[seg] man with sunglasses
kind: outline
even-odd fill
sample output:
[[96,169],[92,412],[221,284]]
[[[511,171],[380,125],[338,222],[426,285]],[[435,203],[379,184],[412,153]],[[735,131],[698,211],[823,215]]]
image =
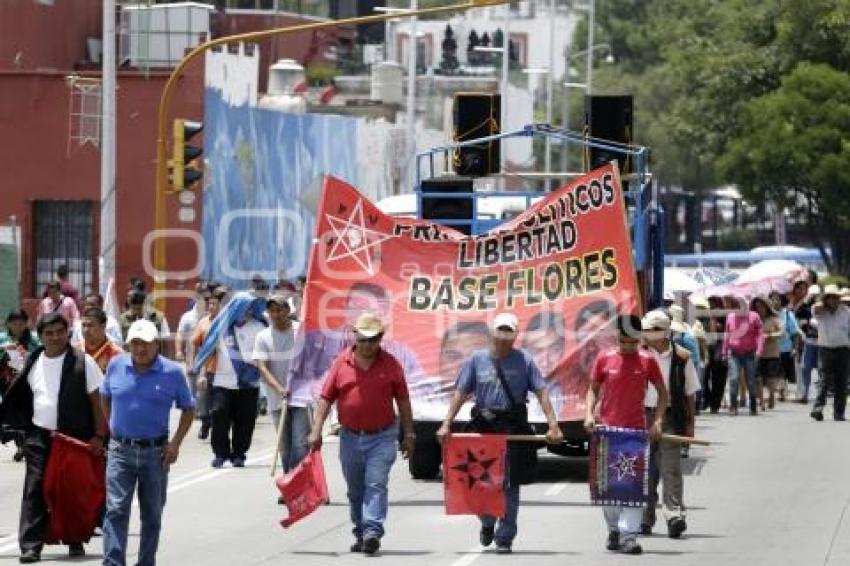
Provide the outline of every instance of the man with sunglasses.
[[413,419],[404,372],[398,361],[381,347],[385,326],[379,317],[370,313],[363,313],[353,325],[355,344],[338,356],[329,371],[322,390],[312,430],[308,438],[310,450],[320,450],[322,442],[322,428],[333,403],[337,403],[340,429],[340,459],[346,483],[355,540],[350,551],[375,555],[379,549],[388,507],[388,483],[390,470],[396,458],[398,433],[398,424],[393,404],[397,407],[404,433],[402,451],[405,458],[411,457],[414,444]]

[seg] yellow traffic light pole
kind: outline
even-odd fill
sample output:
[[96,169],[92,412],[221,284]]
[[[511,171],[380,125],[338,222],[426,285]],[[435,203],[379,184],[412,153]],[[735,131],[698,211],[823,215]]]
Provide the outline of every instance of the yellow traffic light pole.
[[174,88],[180,75],[189,63],[199,55],[210,49],[232,43],[255,41],[275,36],[339,26],[364,24],[414,16],[432,15],[456,11],[462,11],[472,8],[506,4],[510,0],[468,0],[467,2],[437,7],[414,10],[403,10],[366,16],[304,24],[227,36],[208,41],[193,48],[179,63],[172,72],[166,83],[161,96],[158,112],[157,163],[155,193],[155,229],[157,233],[154,243],[153,265],[157,275],[154,279],[154,289],[157,307],[163,309],[162,294],[165,286],[166,258],[165,238],[160,232],[166,228],[166,202],[168,181],[167,136],[169,107]]

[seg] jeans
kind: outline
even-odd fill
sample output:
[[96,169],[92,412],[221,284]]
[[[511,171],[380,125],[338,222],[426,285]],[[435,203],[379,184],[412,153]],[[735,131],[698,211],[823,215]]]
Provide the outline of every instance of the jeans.
[[138,566],[155,566],[161,525],[161,518],[167,487],[167,470],[162,461],[162,447],[129,447],[112,440],[109,444],[106,475],[107,502],[106,514],[103,527],[104,566],[124,566],[126,559],[128,528],[133,498],[137,483],[141,523],[141,530]]
[[620,542],[636,539],[639,532],[641,520],[643,515],[644,507],[631,507],[615,505],[603,507],[604,518],[609,532],[620,532]]
[[518,529],[517,524],[517,520],[520,498],[520,488],[518,484],[510,485],[508,471],[506,468],[504,491],[506,502],[506,515],[497,522],[497,518],[490,516],[481,516],[479,518],[483,527],[496,527],[494,539],[497,545],[506,546],[511,546]]
[[339,453],[343,472],[347,485],[347,493],[350,509],[350,516],[353,526],[352,532],[355,538],[359,540],[366,538],[381,538],[385,533],[383,525],[386,519],[388,508],[388,488],[389,472],[396,459],[397,451],[398,426],[393,426],[376,434],[359,434],[349,431],[343,427],[340,431],[340,444]]
[[759,398],[756,371],[756,361],[754,353],[742,354],[730,353],[729,358],[730,407],[738,407],[738,398],[740,375],[740,368],[743,368],[746,374],[746,380],[750,401],[750,410],[755,409],[758,398]]
[[850,348],[828,348],[820,347],[820,364],[822,375],[818,385],[818,392],[813,408],[814,412],[821,413],[826,403],[828,391],[830,384],[834,387],[833,413],[835,418],[844,418],[847,394],[848,368],[848,362],[850,362]]
[[797,395],[799,399],[807,400],[811,386],[812,371],[818,367],[818,346],[813,343],[806,342],[804,347],[800,372],[800,378]]
[[[287,409],[285,429],[281,439],[281,464],[285,473],[295,468],[308,453],[307,437],[311,429],[310,409],[306,407],[295,407],[290,405]],[[274,428],[279,427],[282,410],[278,409],[270,412]]]

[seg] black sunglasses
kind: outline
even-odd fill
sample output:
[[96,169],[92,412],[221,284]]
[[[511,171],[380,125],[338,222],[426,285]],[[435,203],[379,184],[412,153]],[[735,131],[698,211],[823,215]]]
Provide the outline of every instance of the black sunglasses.
[[357,343],[379,343],[382,337],[382,334],[379,334],[373,337],[369,338],[359,336],[355,339]]

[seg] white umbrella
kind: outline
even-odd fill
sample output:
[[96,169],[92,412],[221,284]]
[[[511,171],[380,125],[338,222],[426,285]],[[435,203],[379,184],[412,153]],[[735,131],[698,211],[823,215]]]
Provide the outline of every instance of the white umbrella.
[[796,262],[788,260],[763,260],[752,265],[747,269],[743,271],[735,283],[754,283],[761,282],[772,279],[780,279],[789,282],[802,275],[806,272],[805,268]]
[[701,287],[699,283],[681,270],[674,268],[664,268],[664,292],[691,292],[695,291]]

